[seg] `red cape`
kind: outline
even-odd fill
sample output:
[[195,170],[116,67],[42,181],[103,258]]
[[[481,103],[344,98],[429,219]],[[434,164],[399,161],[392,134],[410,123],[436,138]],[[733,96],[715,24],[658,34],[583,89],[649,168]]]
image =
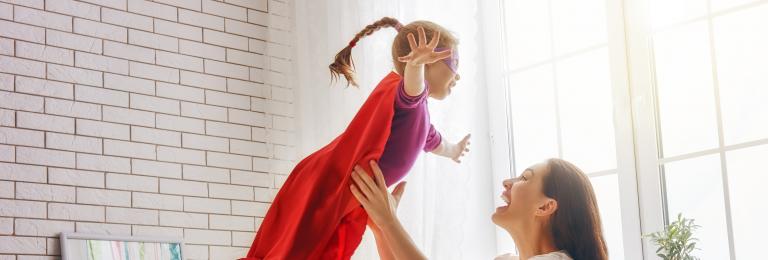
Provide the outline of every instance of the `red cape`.
[[[293,170],[275,198],[262,223],[246,259],[316,259],[323,258],[323,252],[344,216],[361,207],[359,203],[353,196],[349,188],[351,183],[350,173],[355,165],[360,165],[370,172],[369,160],[378,160],[381,156],[390,133],[392,120],[394,115],[394,103],[401,76],[391,71],[378,85],[370,95],[344,132],[329,144],[302,160]],[[352,238],[357,240],[356,247],[360,238]]]

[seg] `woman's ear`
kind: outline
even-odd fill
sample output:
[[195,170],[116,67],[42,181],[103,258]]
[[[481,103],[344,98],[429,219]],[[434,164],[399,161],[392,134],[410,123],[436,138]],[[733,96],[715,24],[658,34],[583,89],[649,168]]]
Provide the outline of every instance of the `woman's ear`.
[[558,207],[557,201],[553,199],[549,198],[544,199],[544,203],[539,206],[536,211],[536,216],[547,216],[551,215],[555,213]]

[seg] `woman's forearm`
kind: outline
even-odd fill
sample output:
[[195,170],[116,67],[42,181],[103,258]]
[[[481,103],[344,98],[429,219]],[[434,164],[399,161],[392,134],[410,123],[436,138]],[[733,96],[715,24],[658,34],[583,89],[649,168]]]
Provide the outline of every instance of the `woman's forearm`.
[[420,251],[417,247],[400,222],[396,218],[387,224],[380,226],[383,237],[396,260],[422,260],[427,259]]
[[386,239],[382,233],[380,229],[371,229],[375,239],[378,253],[381,260],[394,260],[396,259],[393,254],[391,249]]

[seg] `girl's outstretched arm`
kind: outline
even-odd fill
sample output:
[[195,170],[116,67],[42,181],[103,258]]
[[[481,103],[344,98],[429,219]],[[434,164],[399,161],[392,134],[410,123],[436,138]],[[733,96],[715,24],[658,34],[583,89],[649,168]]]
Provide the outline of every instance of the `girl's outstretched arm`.
[[441,142],[438,147],[431,151],[433,153],[445,157],[450,158],[459,164],[461,157],[465,155],[465,152],[469,152],[470,138],[472,134],[468,134],[459,142],[455,144],[449,142],[444,139],[443,138]]
[[376,163],[371,160],[371,167],[374,173],[373,180],[362,167],[356,166],[352,176],[354,183],[350,187],[353,194],[363,206],[370,218],[380,230],[380,235],[377,239],[377,245],[380,236],[384,238],[385,246],[389,248],[395,259],[402,260],[416,260],[427,259],[418,249],[396,216],[396,209],[404,190],[404,183],[398,184],[391,195],[387,190],[382,172]]
[[424,81],[424,65],[433,63],[440,60],[450,57],[452,50],[448,50],[437,52],[433,52],[439,43],[440,31],[435,31],[429,43],[427,43],[426,34],[422,26],[417,28],[419,40],[417,43],[413,34],[409,33],[407,37],[411,51],[408,55],[402,57],[398,57],[398,60],[406,63],[404,70],[404,76],[405,92],[410,96],[418,96],[425,90]]

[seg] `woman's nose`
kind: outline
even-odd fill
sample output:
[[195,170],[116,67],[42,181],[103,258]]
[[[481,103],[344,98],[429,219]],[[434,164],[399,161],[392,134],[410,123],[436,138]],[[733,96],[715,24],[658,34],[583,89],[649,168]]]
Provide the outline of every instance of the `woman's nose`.
[[506,189],[511,189],[511,188],[514,183],[515,182],[511,179],[507,179],[503,181],[503,185],[505,188]]

